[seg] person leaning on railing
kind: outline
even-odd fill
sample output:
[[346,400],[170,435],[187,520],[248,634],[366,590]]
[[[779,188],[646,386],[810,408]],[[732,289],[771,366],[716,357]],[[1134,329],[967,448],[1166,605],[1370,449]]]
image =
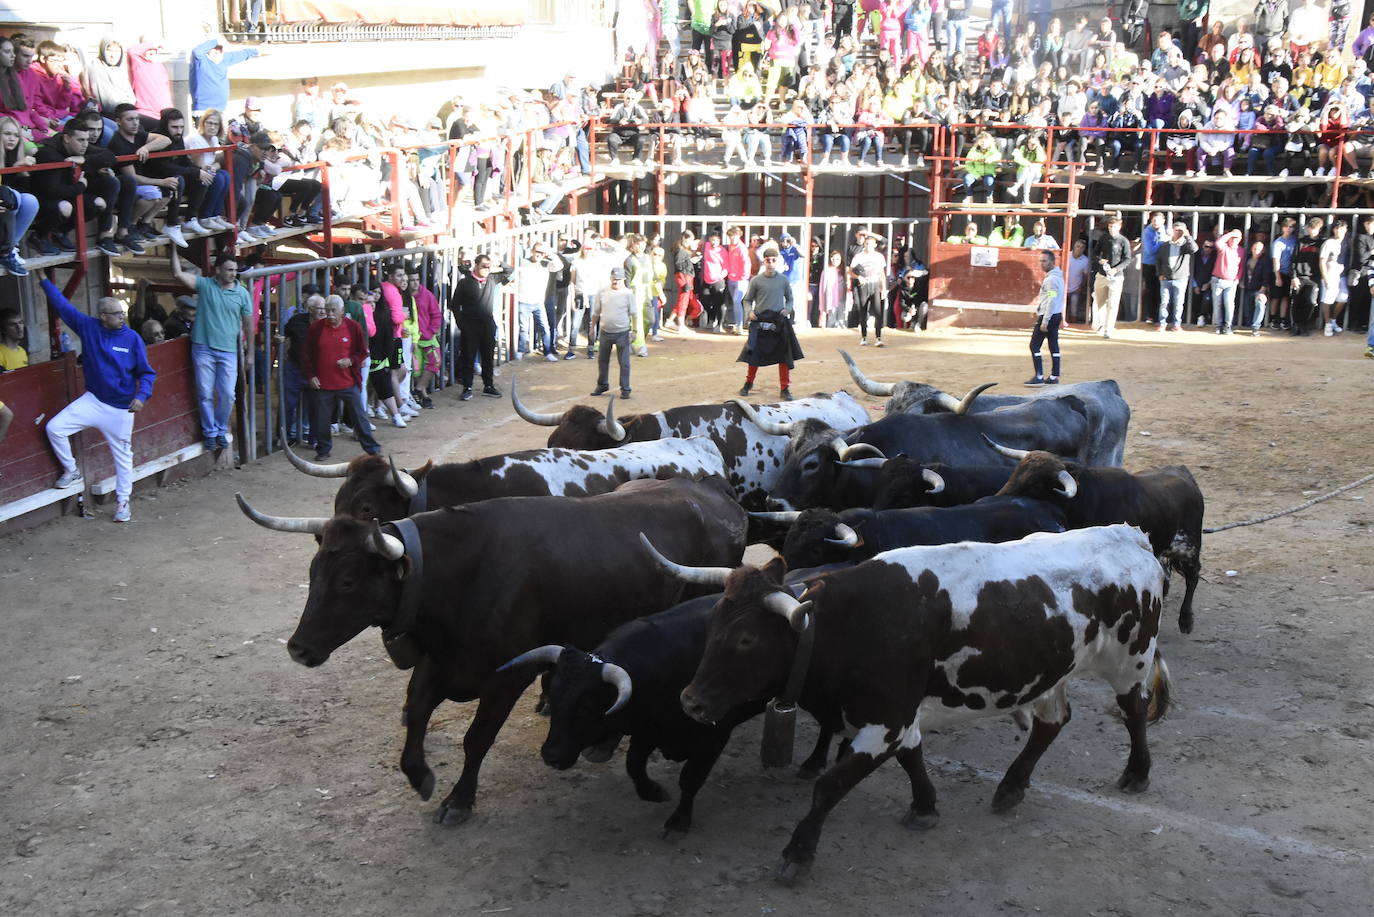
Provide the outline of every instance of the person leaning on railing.
[[[15,276],[25,276],[28,272],[23,263],[22,248],[26,236],[38,212],[38,200],[29,190],[31,186],[30,173],[21,171],[0,175],[0,266]],[[22,129],[16,120],[7,116],[0,116],[0,166],[8,168],[21,167],[34,164],[34,145],[23,138]]]
[[186,131],[183,142],[185,148],[191,152],[190,161],[211,178],[198,214],[193,214],[204,228],[211,231],[224,231],[233,228],[223,217],[227,197],[230,190],[228,172],[225,168],[226,151],[210,152],[194,152],[216,146],[227,146],[222,113],[213,109],[202,114],[196,130]]
[[47,256],[75,252],[75,244],[63,234],[73,226],[76,198],[83,198],[87,215],[96,217],[100,248],[111,254],[118,254],[119,250],[114,241],[115,204],[120,192],[120,181],[107,170],[85,168],[90,131],[75,117],[64,125],[62,131],[40,144],[34,155],[36,165],[66,162],[83,167],[81,178],[74,178],[72,170],[67,168],[36,170],[32,173],[32,187],[39,204],[34,229],[40,254]]

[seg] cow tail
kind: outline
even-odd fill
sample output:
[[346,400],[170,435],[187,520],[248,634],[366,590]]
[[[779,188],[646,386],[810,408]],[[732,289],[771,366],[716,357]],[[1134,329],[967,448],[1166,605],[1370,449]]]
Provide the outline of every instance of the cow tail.
[[1153,665],[1149,691],[1147,695],[1147,722],[1154,723],[1164,718],[1172,702],[1172,685],[1168,668],[1160,652],[1156,649]]

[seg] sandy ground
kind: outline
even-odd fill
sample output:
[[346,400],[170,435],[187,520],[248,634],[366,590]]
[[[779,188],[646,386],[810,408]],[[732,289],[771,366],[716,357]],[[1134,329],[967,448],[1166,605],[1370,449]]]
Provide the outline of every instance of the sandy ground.
[[[1113,787],[1125,757],[1125,736],[1106,685],[1086,680],[1074,688],[1075,718],[1042,761],[1023,806],[1006,818],[990,813],[991,790],[1021,741],[1005,719],[928,737],[943,821],[932,833],[912,834],[898,824],[910,798],[904,774],[891,763],[858,787],[831,816],[810,881],[790,890],[772,882],[771,867],[809,801],[809,784],[758,764],[759,723],[741,729],[699,798],[694,832],[671,842],[658,836],[669,807],[636,800],[621,762],[553,772],[536,755],[546,728],[526,694],[486,762],[475,816],[460,828],[438,828],[397,769],[405,673],[395,671],[369,632],[314,671],[291,663],[283,646],[303,606],[312,541],[256,529],[232,505],[238,489],[274,513],[325,515],[335,485],[295,473],[280,456],[135,498],[133,525],[70,518],[0,541],[0,578],[7,628],[0,671],[7,700],[0,739],[0,912],[8,914],[680,914],[859,913],[1181,915],[1367,915],[1374,892],[1369,780],[1374,734],[1373,486],[1299,514],[1207,538],[1194,635],[1176,632],[1176,591],[1161,639],[1176,681],[1178,708],[1149,732],[1155,763],[1149,792],[1128,798]],[[1358,417],[1374,396],[1374,367],[1357,338],[1261,338],[1128,331],[1112,342],[1071,334],[1065,343],[1065,380],[1116,378],[1133,408],[1127,467],[1186,463],[1205,489],[1210,526],[1289,506],[1370,472],[1370,439]],[[1024,333],[991,332],[889,333],[890,347],[859,349],[845,332],[810,332],[793,387],[801,393],[850,386],[834,347],[850,346],[873,378],[921,378],[956,392],[991,379],[1014,391],[1028,374]],[[515,418],[507,401],[458,402],[452,389],[413,428],[378,434],[404,462],[461,458],[541,445],[546,433]],[[633,365],[636,409],[724,399],[740,385],[736,338],[670,340]],[[594,370],[586,359],[520,368],[522,392],[535,407],[554,410],[585,398]],[[461,738],[473,705],[440,707],[427,746],[443,794],[461,769]],[[676,764],[655,760],[650,772],[675,790]],[[765,369],[757,395],[773,398],[773,376]],[[814,737],[805,718],[798,747]]]

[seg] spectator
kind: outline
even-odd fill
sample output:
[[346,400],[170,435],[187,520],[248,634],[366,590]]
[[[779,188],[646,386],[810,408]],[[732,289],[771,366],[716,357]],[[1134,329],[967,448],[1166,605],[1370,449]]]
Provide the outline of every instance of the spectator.
[[1231,334],[1233,329],[1233,319],[1237,287],[1239,283],[1243,257],[1241,250],[1242,235],[1240,229],[1234,229],[1223,234],[1215,240],[1216,257],[1213,264],[1211,285],[1213,309],[1213,323],[1218,334]]
[[[533,357],[540,350],[547,362],[556,362],[558,358],[555,352],[553,332],[549,325],[544,305],[550,276],[562,270],[564,261],[550,250],[546,242],[536,241],[518,264],[515,272],[518,327],[517,357]],[[539,339],[531,342],[531,321]]]
[[777,365],[779,373],[780,399],[786,401],[794,400],[790,388],[790,372],[796,361],[804,357],[792,328],[794,312],[793,286],[779,269],[782,259],[779,251],[770,241],[759,250],[763,269],[750,280],[744,301],[748,308],[749,337],[736,361],[748,364],[745,382],[739,392],[740,397],[751,393],[759,366]]
[[235,397],[235,381],[244,349],[253,336],[251,301],[247,290],[237,281],[238,263],[233,251],[222,253],[217,260],[213,279],[183,270],[176,247],[169,249],[172,277],[197,294],[197,318],[191,330],[191,351],[204,445],[217,459],[227,446],[228,421]]
[[877,237],[871,234],[864,234],[862,251],[850,260],[849,275],[854,285],[854,300],[849,320],[850,328],[857,327],[861,330],[861,346],[868,346],[868,321],[873,318],[876,346],[883,347],[882,334],[887,296],[887,267],[885,259],[877,250]]
[[282,421],[287,442],[291,446],[303,440],[314,447],[313,414],[309,400],[302,406],[302,401],[309,384],[310,375],[306,371],[304,363],[304,350],[312,324],[325,319],[325,296],[316,293],[307,296],[304,308],[296,310],[284,324],[277,338],[279,344],[285,343],[285,358],[281,361]]
[[1023,247],[1024,237],[1024,230],[1016,216],[1012,214],[1004,214],[1000,225],[995,228],[989,237],[988,244],[997,247],[1006,247],[1019,248]]
[[417,265],[408,268],[408,288],[413,294],[416,317],[416,331],[414,347],[415,365],[419,367],[418,379],[414,391],[413,399],[424,408],[434,408],[429,392],[439,376],[441,365],[441,345],[440,336],[443,325],[443,313],[436,297],[421,281],[421,273]]
[[[679,236],[674,255],[674,285],[677,292],[677,300],[670,320],[665,326],[669,332],[680,333],[684,331],[686,322],[697,319],[702,308],[695,294],[695,280],[701,258],[697,251],[697,237],[691,230],[684,230]],[[578,295],[582,296],[597,288],[592,285],[578,290]],[[574,275],[575,283],[582,269],[583,259],[579,259]],[[587,256],[587,249],[584,245],[583,255]]]
[[1066,298],[1069,317],[1078,316],[1077,320],[1081,320],[1087,313],[1087,303],[1089,295],[1089,279],[1091,275],[1091,261],[1087,253],[1087,241],[1081,237],[1074,240],[1070,253],[1068,274],[1066,284],[1067,294]]
[[1349,297],[1349,276],[1350,254],[1346,239],[1348,224],[1344,219],[1340,218],[1333,221],[1329,238],[1322,243],[1319,254],[1321,297],[1321,315],[1324,335],[1329,337],[1344,330],[1340,325]]
[[123,46],[113,35],[105,35],[100,41],[97,54],[85,62],[81,83],[84,94],[96,103],[100,112],[107,117],[111,117],[116,107],[122,104],[137,104],[137,97],[132,84]]
[[197,304],[195,298],[189,295],[180,295],[175,298],[175,308],[164,324],[164,330],[167,339],[173,339],[185,336],[190,336],[194,326],[197,310]]
[[332,294],[324,303],[324,318],[311,323],[301,354],[303,371],[311,389],[311,426],[316,448],[315,461],[325,461],[332,451],[331,417],[341,408],[344,423],[351,427],[364,451],[371,455],[379,454],[382,449],[373,437],[362,395],[361,367],[369,358],[368,344],[360,326],[344,314],[344,304],[341,297]]
[[0,372],[12,371],[27,366],[29,361],[25,338],[25,323],[19,311],[13,308],[0,309]]
[[170,77],[163,60],[165,56],[160,44],[143,39],[126,49],[130,82],[134,91],[135,101],[139,114],[145,118],[145,126],[160,118],[162,110],[173,107]]
[[[779,237],[778,251],[781,259],[778,269],[783,273],[792,287],[792,301],[795,307],[798,303],[805,307],[807,300],[807,286],[805,278],[805,261],[802,251],[796,247],[794,237],[789,233],[784,231]],[[809,324],[805,308],[801,309],[800,326],[806,328]],[[793,325],[799,324],[794,314]]]
[[[147,168],[152,175],[175,179],[178,184],[174,187],[168,186],[168,202],[165,220],[166,227],[180,227],[183,233],[205,234],[211,231],[210,227],[203,226],[198,219],[208,193],[215,181],[215,172],[192,162],[190,156],[174,156],[149,160]],[[167,150],[187,150],[187,128],[185,116],[177,109],[167,109],[163,114],[158,133],[170,140]],[[183,201],[186,209],[184,217],[181,212]]]
[[1249,323],[1252,336],[1258,336],[1266,318],[1268,302],[1268,293],[1273,284],[1272,262],[1266,251],[1266,246],[1262,240],[1253,240],[1250,245],[1250,253],[1243,268],[1244,285],[1242,302],[1243,308],[1241,317]]
[[72,453],[69,438],[71,434],[90,427],[101,431],[110,449],[116,473],[116,510],[112,520],[121,524],[132,519],[129,504],[133,482],[133,456],[131,441],[135,416],[152,395],[156,374],[147,360],[146,347],[140,335],[127,326],[125,305],[108,296],[98,301],[96,319],[77,310],[46,277],[40,282],[49,305],[82,340],[82,367],[86,392],[56,415],[47,425],[47,435],[63,471],[53,485],[61,490],[82,481],[82,474]]
[[[1023,384],[1029,386],[1040,386],[1059,383],[1061,369],[1061,359],[1058,336],[1063,317],[1065,302],[1065,281],[1052,253],[1045,251],[1040,255],[1040,266],[1045,275],[1041,284],[1037,303],[1036,320],[1032,333],[1030,344],[1034,370],[1034,375]],[[1049,376],[1044,376],[1041,346],[1048,340],[1051,359],[1051,372]]]
[[1057,241],[1047,233],[1046,222],[1042,219],[1036,219],[1032,225],[1032,233],[1024,239],[1023,247],[1029,249],[1036,249],[1052,251],[1058,251],[1060,247]]
[[118,106],[114,114],[117,130],[110,142],[109,151],[117,157],[136,156],[139,161],[119,163],[119,170],[125,182],[132,181],[134,188],[134,198],[126,233],[120,241],[132,240],[139,243],[156,239],[158,235],[147,221],[162,208],[164,199],[169,202],[164,222],[164,231],[169,239],[179,247],[187,247],[176,210],[180,203],[180,177],[160,177],[147,155],[169,148],[172,139],[160,133],[150,133],[142,128],[137,110],[131,105]]
[[[68,120],[83,110],[85,100],[79,88],[66,72],[66,48],[48,39],[37,46],[37,64],[31,64],[18,75],[31,107],[44,120],[51,131],[56,131]],[[26,39],[20,43],[21,54],[20,63],[27,57],[29,44]]]
[[474,362],[480,356],[484,396],[499,397],[503,394],[494,386],[493,375],[494,351],[496,340],[495,312],[499,304],[500,287],[514,276],[514,268],[504,264],[495,274],[491,271],[492,257],[485,253],[479,253],[474,258],[471,271],[462,276],[455,286],[448,308],[457,319],[460,335],[459,377],[463,387],[461,400],[471,400]]
[[[76,197],[84,197],[86,213],[96,215],[99,247],[108,254],[117,255],[120,250],[114,239],[115,204],[119,196],[120,182],[113,174],[85,169],[78,180],[66,168],[32,172],[32,189],[40,205],[34,225],[39,253],[45,255],[75,252],[75,245],[63,233],[72,225]],[[33,155],[37,165],[67,161],[84,166],[89,145],[89,132],[77,118],[65,123],[61,132],[42,143]]]
[[[37,198],[29,192],[32,177],[26,172],[0,175],[0,230],[0,266],[14,276],[26,276],[28,272],[21,255],[25,238],[37,215],[39,206]],[[12,117],[0,115],[0,167],[22,167],[34,164],[33,145],[24,139],[21,125]]]
[[624,286],[625,270],[619,266],[610,270],[608,287],[597,295],[590,321],[592,327],[598,329],[598,374],[596,387],[590,394],[595,397],[609,391],[609,363],[612,346],[616,349],[619,368],[620,398],[625,399],[631,398],[630,371],[630,338],[633,313],[636,307],[634,294]]
[[1159,243],[1156,251],[1155,270],[1158,280],[1158,331],[1180,331],[1187,287],[1192,275],[1192,255],[1198,251],[1198,246],[1182,220],[1175,220],[1167,239]]
[[641,94],[632,88],[625,93],[620,103],[614,107],[606,120],[612,129],[607,133],[607,146],[610,162],[618,162],[620,146],[629,143],[632,151],[631,164],[635,165],[647,163],[646,136],[641,130],[641,126],[647,124],[649,119],[645,110],[640,104]]
[[971,202],[974,190],[980,187],[987,202],[992,202],[996,176],[999,170],[1001,157],[991,133],[985,130],[979,132],[972,147],[967,151],[964,166],[964,175],[965,203]]
[[15,42],[7,37],[0,37],[0,116],[11,118],[23,126],[34,139],[41,139],[52,133],[45,119],[41,119],[30,107],[25,90],[19,78],[20,69],[17,58],[18,51]]
[[[202,181],[207,174],[210,178],[198,214],[193,214],[204,229],[212,232],[225,231],[234,228],[224,217],[230,184],[228,171],[225,167],[226,151],[192,153],[190,160],[202,173]],[[197,130],[187,131],[182,140],[185,149],[189,151],[206,150],[210,147],[228,146],[222,115],[219,111],[212,109],[201,114]]]
[[226,52],[224,39],[216,35],[194,47],[191,52],[190,71],[189,77],[193,114],[198,115],[209,109],[225,110],[228,106],[230,91],[228,69],[235,64],[264,54],[259,48],[245,48]]
[[[420,414],[420,408],[412,402],[408,381],[413,355],[413,345],[417,328],[414,313],[414,300],[406,267],[401,263],[394,263],[389,268],[385,278],[380,285],[381,302],[390,317],[390,324],[395,341],[393,353],[385,355],[386,367],[391,373],[395,400],[401,415],[409,421]],[[373,370],[379,369],[374,359]]]
[[1120,213],[1115,212],[1108,216],[1106,232],[1098,240],[1094,255],[1094,303],[1092,329],[1107,339],[1111,338],[1114,331],[1124,280],[1124,274],[1130,260],[1131,248],[1130,244],[1121,233],[1122,219]]

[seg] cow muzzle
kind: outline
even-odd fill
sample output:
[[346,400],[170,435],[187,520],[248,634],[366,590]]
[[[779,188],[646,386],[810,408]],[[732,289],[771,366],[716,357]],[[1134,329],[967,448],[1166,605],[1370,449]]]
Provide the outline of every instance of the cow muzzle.
[[698,698],[690,684],[681,692],[680,701],[684,712],[692,719],[705,725],[714,725],[718,718],[712,714],[706,703]]
[[330,654],[326,652],[321,654],[292,639],[287,645],[288,653],[295,662],[310,668],[318,667],[328,660]]

